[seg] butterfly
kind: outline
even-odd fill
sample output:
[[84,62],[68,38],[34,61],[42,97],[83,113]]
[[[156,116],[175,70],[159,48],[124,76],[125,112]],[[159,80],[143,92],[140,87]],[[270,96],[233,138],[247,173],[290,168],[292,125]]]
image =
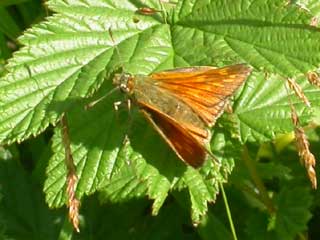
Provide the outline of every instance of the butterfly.
[[145,117],[181,160],[195,168],[200,167],[211,153],[207,147],[211,138],[210,127],[213,127],[217,119],[223,112],[227,100],[243,83],[251,72],[251,68],[243,64],[239,64],[218,68],[203,66],[181,68],[154,73],[150,75],[133,75],[126,73],[116,74],[112,83],[119,87],[122,92],[128,95],[129,99],[138,106],[140,110]]

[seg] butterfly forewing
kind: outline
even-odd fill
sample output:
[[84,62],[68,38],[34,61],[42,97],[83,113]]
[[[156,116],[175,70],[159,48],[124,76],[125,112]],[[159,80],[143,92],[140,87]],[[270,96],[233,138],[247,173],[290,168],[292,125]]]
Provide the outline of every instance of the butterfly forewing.
[[222,112],[227,98],[231,96],[242,84],[249,74],[251,69],[244,65],[240,64],[238,65],[234,65],[221,68],[201,67],[185,68],[157,73],[151,75],[151,78],[156,81],[155,83],[160,89],[164,89],[176,97],[189,105],[207,125],[212,126],[215,122]]

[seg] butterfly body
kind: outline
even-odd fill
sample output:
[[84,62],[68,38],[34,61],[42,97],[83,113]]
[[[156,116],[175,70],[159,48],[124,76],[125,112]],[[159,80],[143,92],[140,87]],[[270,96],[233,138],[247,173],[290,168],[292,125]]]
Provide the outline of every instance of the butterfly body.
[[213,126],[216,120],[222,113],[226,100],[243,82],[251,71],[247,66],[240,64],[222,68],[204,67],[193,67],[176,69],[152,74],[148,76],[142,75],[131,76],[130,74],[117,74],[114,79],[114,84],[118,85],[122,91],[126,93],[140,109],[143,114],[173,150],[181,160],[194,167],[198,167],[202,165],[208,154],[207,146],[211,138],[209,127]]

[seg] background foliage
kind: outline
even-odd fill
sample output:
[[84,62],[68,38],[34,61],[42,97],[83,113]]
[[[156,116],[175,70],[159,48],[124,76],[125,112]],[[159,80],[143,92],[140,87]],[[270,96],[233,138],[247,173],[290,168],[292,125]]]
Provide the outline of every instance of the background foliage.
[[[319,1],[237,0],[183,0],[175,2],[111,0],[53,0],[46,2],[22,0],[2,0],[0,4],[0,70],[2,74],[0,81],[0,209],[0,239],[232,239],[224,205],[219,190],[219,183],[224,183],[238,239],[315,239],[318,235],[319,214],[318,191],[311,189],[304,169],[300,163],[294,146],[289,99],[297,110],[301,123],[307,130],[313,153],[319,156],[319,111],[320,89],[310,85],[305,76],[306,72],[317,70],[320,60],[319,30],[315,25],[320,9]],[[214,127],[211,147],[221,164],[217,165],[209,161],[199,170],[184,166],[134,108],[130,115],[124,107],[118,112],[113,111],[113,103],[124,98],[117,92],[89,110],[85,110],[83,106],[110,91],[112,74],[120,67],[131,74],[144,74],[182,66],[211,65],[221,66],[240,62],[245,62],[254,67],[254,72],[232,100],[233,112],[222,116]],[[65,189],[66,175],[64,151],[58,122],[63,112],[67,113],[71,145],[79,179],[76,192],[81,202],[81,234],[73,234],[64,208],[66,201]],[[286,77],[295,77],[312,104],[308,107],[284,86]],[[136,11],[145,6],[160,10],[152,15],[141,15]],[[114,49],[117,44],[120,54]],[[110,29],[114,39],[109,36]]]

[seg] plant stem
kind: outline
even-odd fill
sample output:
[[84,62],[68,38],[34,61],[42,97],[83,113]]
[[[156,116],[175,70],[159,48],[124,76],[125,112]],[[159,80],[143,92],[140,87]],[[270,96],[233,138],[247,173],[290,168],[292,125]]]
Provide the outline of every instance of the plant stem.
[[251,177],[254,183],[258,190],[259,194],[261,197],[261,199],[265,205],[269,213],[272,214],[275,212],[275,207],[274,207],[272,202],[268,195],[267,191],[256,169],[255,163],[252,160],[249,154],[248,149],[246,145],[244,145],[242,157],[247,167]]
[[226,210],[230,226],[230,227],[233,237],[234,240],[237,240],[237,237],[233,222],[232,218],[231,213],[227,199],[224,189],[223,185],[224,184],[220,183],[220,187],[222,194]]

